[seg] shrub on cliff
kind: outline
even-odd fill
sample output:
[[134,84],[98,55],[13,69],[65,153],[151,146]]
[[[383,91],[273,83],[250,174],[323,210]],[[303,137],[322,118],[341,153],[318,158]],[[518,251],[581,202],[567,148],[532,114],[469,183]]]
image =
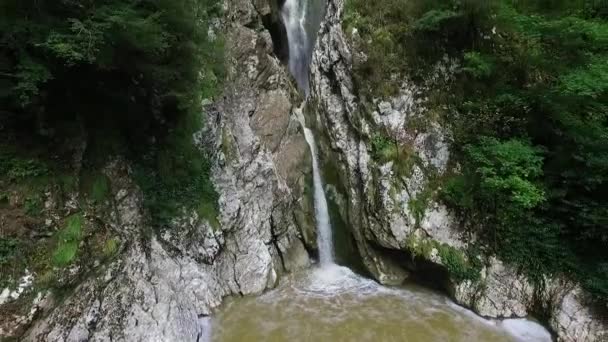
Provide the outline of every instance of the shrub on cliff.
[[374,97],[392,95],[399,87],[404,75],[422,83],[433,76],[433,68],[447,56],[460,62],[461,67],[453,82],[436,86],[444,96],[434,96],[436,102],[427,104],[443,114],[442,119],[454,132],[453,152],[463,167],[464,175],[453,179],[445,188],[445,198],[469,219],[476,218],[480,232],[494,252],[518,266],[525,272],[538,278],[547,273],[562,273],[578,279],[598,298],[608,301],[608,277],[605,266],[608,261],[608,160],[608,8],[605,2],[588,0],[575,1],[455,0],[448,1],[404,0],[348,0],[345,18],[347,31],[356,28],[361,39],[355,38],[368,57],[355,65],[357,85],[362,94]]

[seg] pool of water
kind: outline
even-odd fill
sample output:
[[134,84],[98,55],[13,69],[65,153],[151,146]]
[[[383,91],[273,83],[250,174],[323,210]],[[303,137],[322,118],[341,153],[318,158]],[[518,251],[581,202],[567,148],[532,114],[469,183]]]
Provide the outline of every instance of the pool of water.
[[549,333],[539,325],[527,320],[492,321],[483,319],[454,304],[446,297],[416,286],[394,288],[382,286],[373,281],[357,275],[347,268],[336,265],[329,265],[284,277],[277,288],[259,297],[229,299],[213,319],[211,340],[220,342],[263,341],[417,341],[425,342],[436,341],[532,341],[537,342],[552,341]]

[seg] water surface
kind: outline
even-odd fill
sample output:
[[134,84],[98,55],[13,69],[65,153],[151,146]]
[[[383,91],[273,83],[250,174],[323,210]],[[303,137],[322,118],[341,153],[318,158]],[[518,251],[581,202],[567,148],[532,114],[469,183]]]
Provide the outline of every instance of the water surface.
[[278,288],[258,297],[230,299],[216,316],[213,323],[213,341],[224,342],[259,341],[279,342],[332,341],[418,341],[422,342],[443,341],[498,341],[551,341],[550,336],[543,328],[534,323],[524,320],[510,320],[505,323],[485,320],[450,302],[448,298],[418,287],[388,288],[355,274],[347,268],[335,264],[284,277]]

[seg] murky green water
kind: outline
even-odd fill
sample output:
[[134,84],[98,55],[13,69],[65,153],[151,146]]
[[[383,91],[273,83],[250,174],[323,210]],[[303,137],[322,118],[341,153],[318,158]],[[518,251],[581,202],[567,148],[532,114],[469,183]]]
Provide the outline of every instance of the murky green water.
[[417,341],[425,342],[440,341],[551,341],[546,331],[533,323],[519,320],[505,323],[484,320],[453,304],[445,297],[417,287],[387,288],[354,274],[348,268],[332,265],[324,269],[316,269],[285,278],[277,289],[258,297],[231,299],[214,318],[212,339],[219,342],[264,341]]

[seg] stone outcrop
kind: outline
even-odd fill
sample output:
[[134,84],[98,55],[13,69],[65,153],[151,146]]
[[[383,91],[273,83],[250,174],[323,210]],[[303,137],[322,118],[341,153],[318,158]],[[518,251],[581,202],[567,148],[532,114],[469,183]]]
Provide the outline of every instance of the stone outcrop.
[[[454,215],[443,205],[434,199],[437,191],[432,180],[450,169],[449,131],[433,120],[425,107],[425,93],[437,80],[448,81],[457,64],[447,58],[440,62],[426,84],[415,85],[404,78],[399,94],[391,98],[361,100],[353,83],[353,62],[367,58],[361,51],[357,51],[357,33],[347,34],[342,30],[342,13],[345,0],[330,0],[327,12],[313,56],[311,75],[311,108],[307,109],[309,123],[314,126],[322,137],[320,146],[322,163],[329,169],[338,169],[338,184],[330,184],[333,193],[337,189],[342,189],[340,202],[347,206],[340,211],[355,240],[364,264],[370,273],[379,281],[386,284],[401,283],[410,271],[418,274],[434,272],[431,278],[442,282],[441,286],[459,303],[472,309],[482,316],[495,318],[520,317],[540,313],[549,318],[547,323],[561,341],[602,341],[608,339],[607,321],[589,308],[579,287],[563,279],[546,279],[543,285],[537,285],[494,257],[480,259],[481,266],[475,279],[467,280],[453,276],[442,255],[459,255],[467,261],[466,247],[476,238],[470,233],[462,230]],[[387,161],[378,150],[377,137],[379,133],[387,135],[388,141],[404,147],[404,151],[396,150],[397,157]]]
[[[110,182],[112,210],[99,217],[120,240],[119,254],[109,263],[97,263],[72,281],[73,289],[60,298],[50,293],[32,294],[29,306],[34,312],[24,311],[24,321],[3,331],[4,337],[23,330],[29,325],[21,340],[28,341],[203,341],[209,339],[209,316],[225,296],[258,294],[274,286],[282,273],[309,266],[310,260],[303,243],[300,228],[310,231],[311,222],[296,219],[296,214],[309,217],[312,206],[303,195],[305,180],[310,172],[310,154],[297,120],[291,114],[294,104],[302,101],[274,52],[272,37],[265,26],[272,17],[277,3],[260,0],[226,0],[224,21],[215,28],[223,30],[227,44],[226,59],[227,74],[223,93],[216,102],[205,100],[205,128],[193,137],[203,153],[208,153],[213,160],[212,179],[219,194],[219,225],[186,210],[160,233],[150,227],[143,206],[143,195],[132,179],[132,171],[127,161],[117,158],[103,170]],[[93,217],[84,210],[87,220]]]

